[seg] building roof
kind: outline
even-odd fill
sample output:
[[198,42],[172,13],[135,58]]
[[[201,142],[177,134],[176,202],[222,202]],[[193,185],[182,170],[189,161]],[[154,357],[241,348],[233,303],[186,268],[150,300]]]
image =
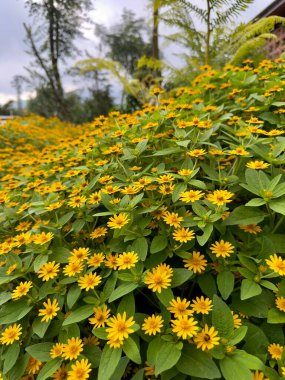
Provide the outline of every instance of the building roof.
[[281,16],[285,17],[285,0],[275,0],[255,17],[257,19],[261,18],[275,15],[276,16]]

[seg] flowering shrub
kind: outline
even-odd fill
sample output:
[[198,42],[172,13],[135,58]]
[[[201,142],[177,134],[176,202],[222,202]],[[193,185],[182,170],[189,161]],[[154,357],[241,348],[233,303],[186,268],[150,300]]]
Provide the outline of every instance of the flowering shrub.
[[285,110],[283,62],[264,61],[255,69],[248,61],[242,68],[228,67],[221,73],[205,67],[189,88],[181,88],[174,94],[161,94],[160,88],[153,90],[157,105],[147,105],[132,114],[111,113],[108,118],[100,117],[80,131],[76,128],[69,132],[75,137],[44,146],[35,144],[30,149],[2,155],[0,271],[1,374],[4,380],[35,379],[101,380],[132,379],[176,379],[277,380],[285,376],[284,339],[282,325],[285,321],[285,228],[284,133]]

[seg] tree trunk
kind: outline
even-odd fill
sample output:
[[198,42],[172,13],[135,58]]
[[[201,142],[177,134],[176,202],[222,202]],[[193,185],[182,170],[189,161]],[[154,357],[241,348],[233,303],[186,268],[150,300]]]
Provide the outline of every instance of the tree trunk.
[[[152,39],[152,57],[157,60],[159,60],[160,59],[159,48],[158,34],[159,16],[159,4],[160,0],[152,0],[153,2],[153,20]],[[161,70],[157,69],[153,71],[153,74],[154,78],[161,78],[162,72],[161,74]]]
[[58,18],[56,13],[57,11],[54,4],[54,0],[49,0],[48,18],[49,26],[49,44],[51,63],[52,71],[52,75],[54,79],[55,88],[56,92],[55,97],[58,103],[57,106],[57,111],[59,115],[63,118],[68,118],[68,112],[65,101],[63,88],[60,74],[58,66],[58,41],[59,43],[58,34]]

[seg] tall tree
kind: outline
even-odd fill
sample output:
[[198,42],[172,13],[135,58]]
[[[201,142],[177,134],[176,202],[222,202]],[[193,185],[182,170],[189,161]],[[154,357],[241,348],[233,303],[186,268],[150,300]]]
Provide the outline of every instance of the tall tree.
[[29,11],[29,15],[33,18],[33,26],[24,24],[27,42],[31,53],[35,59],[36,73],[31,73],[42,80],[41,86],[48,88],[53,100],[58,116],[65,118],[69,117],[68,105],[66,101],[63,88],[61,66],[65,63],[67,58],[74,56],[78,51],[75,45],[75,39],[82,35],[81,28],[83,21],[86,20],[86,11],[91,9],[92,0],[44,0],[40,1],[32,0],[26,0],[26,5]]
[[[255,0],[204,0],[198,2],[199,6],[194,4],[194,2],[189,0],[161,0],[161,6],[169,6],[168,10],[162,15],[162,19],[168,24],[177,27],[182,34],[182,39],[188,38],[190,47],[194,53],[200,58],[203,57],[203,62],[198,62],[201,64],[212,64],[212,61],[216,52],[213,48],[214,43],[215,31],[219,30],[219,31],[228,26],[229,22],[246,9]],[[194,43],[190,40],[194,39]]]

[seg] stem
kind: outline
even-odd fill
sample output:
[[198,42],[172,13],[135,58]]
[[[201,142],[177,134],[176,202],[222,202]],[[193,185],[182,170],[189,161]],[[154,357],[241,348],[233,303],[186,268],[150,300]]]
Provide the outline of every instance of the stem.
[[210,45],[211,27],[210,23],[211,9],[210,0],[207,0],[207,26],[206,39],[206,43],[205,60],[205,64],[208,65],[209,65],[210,61]]
[[277,223],[274,228],[272,232],[274,234],[280,226],[282,223],[284,219],[285,215],[282,215],[282,216]]

